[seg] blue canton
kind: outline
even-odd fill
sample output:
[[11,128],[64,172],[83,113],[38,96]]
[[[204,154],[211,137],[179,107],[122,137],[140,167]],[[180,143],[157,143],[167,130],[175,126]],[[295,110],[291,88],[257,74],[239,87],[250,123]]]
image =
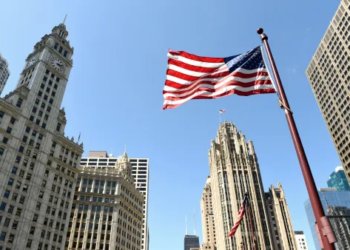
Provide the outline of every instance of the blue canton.
[[261,51],[260,46],[257,47],[247,52],[237,55],[225,58],[225,62],[231,73],[235,71],[236,69],[241,68],[245,69],[250,70],[261,68],[265,68],[265,66],[263,58]]

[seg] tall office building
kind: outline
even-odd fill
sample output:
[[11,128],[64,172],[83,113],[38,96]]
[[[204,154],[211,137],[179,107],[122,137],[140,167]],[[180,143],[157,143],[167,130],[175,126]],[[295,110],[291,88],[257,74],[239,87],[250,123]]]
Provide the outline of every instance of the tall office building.
[[344,170],[342,166],[338,167],[337,167],[334,172],[330,175],[329,179],[327,182],[328,187],[331,188],[335,188],[339,191],[344,190],[350,191],[350,186],[346,177]]
[[201,210],[202,232],[203,238],[202,249],[214,249],[215,247],[216,241],[215,226],[213,210],[212,201],[212,196],[210,180],[210,176],[208,176],[207,179],[202,195],[200,203]]
[[91,249],[140,250],[142,237],[143,213],[144,196],[136,189],[132,175],[131,164],[125,152],[112,166],[101,168],[97,167],[83,166],[79,169],[78,183],[73,206],[66,246],[68,250],[87,249]]
[[[319,192],[319,196],[324,210],[326,214],[329,218],[331,225],[337,241],[336,244],[338,250],[346,250],[350,249],[350,191],[338,191],[334,188],[321,188]],[[318,241],[317,234],[315,228],[315,219],[311,205],[310,201],[308,199],[305,203],[305,209],[307,214],[308,220],[313,237],[314,242],[317,250],[321,249]]]
[[265,193],[269,218],[272,231],[272,236],[274,239],[274,249],[296,250],[297,246],[297,242],[296,242],[293,228],[291,218],[288,207],[285,195],[281,184],[279,182],[277,187],[271,186],[268,193]]
[[[136,188],[144,195],[143,213],[142,238],[141,244],[142,246],[142,250],[149,250],[149,243],[148,214],[149,176],[150,176],[149,169],[149,159],[145,158],[130,158],[130,162],[132,167],[132,175],[134,179],[134,183]],[[105,151],[90,151],[89,156],[87,157],[82,157],[81,162],[81,166],[86,166],[91,168],[102,169],[113,168],[118,159],[111,154],[110,155]]]
[[211,141],[211,148],[209,151],[210,181],[212,196],[213,211],[215,224],[216,242],[216,246],[218,250],[231,250],[238,249],[242,243],[245,249],[253,249],[253,239],[248,216],[244,216],[243,220],[238,228],[234,237],[227,237],[234,222],[237,217],[240,206],[246,192],[248,193],[250,200],[251,212],[257,249],[262,250],[269,249],[273,249],[273,245],[263,188],[259,167],[253,145],[251,141],[247,142],[244,135],[238,131],[234,124],[226,122],[220,125],[215,141]]
[[349,184],[350,182],[350,84],[350,41],[350,0],[342,0],[323,38],[306,71],[307,76],[320,109],[332,139],[337,152],[345,171]]
[[188,235],[186,234],[184,238],[184,250],[189,250],[193,248],[196,249],[200,248],[199,241],[199,237],[195,235]]
[[77,144],[73,139],[69,139],[64,136],[66,122],[65,111],[60,108],[72,66],[73,49],[67,39],[68,32],[64,23],[54,27],[49,35],[44,35],[28,56],[16,88],[3,99],[0,99],[0,194],[0,249],[50,249],[55,250],[64,248],[66,236],[78,171],[77,169],[83,149],[82,144]]
[[295,238],[297,243],[297,247],[296,250],[308,250],[308,246],[306,240],[306,238],[303,231],[295,231],[294,234],[295,232]]
[[9,67],[8,69],[8,64],[7,60],[2,57],[1,52],[0,54],[0,94],[1,94],[5,86],[7,81],[10,74]]

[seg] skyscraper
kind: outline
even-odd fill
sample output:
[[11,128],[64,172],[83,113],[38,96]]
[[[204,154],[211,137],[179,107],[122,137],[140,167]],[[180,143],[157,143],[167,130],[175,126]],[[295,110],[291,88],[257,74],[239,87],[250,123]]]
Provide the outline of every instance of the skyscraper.
[[[134,179],[134,184],[138,191],[144,195],[143,214],[144,214],[143,220],[142,231],[142,239],[141,243],[142,247],[141,250],[149,250],[149,241],[148,216],[149,178],[150,178],[149,167],[149,159],[145,158],[130,158],[130,162],[132,167],[132,175]],[[92,168],[100,169],[113,168],[118,159],[111,154],[110,155],[105,151],[90,151],[88,157],[82,157],[81,162],[81,166],[88,166]]]
[[7,81],[10,74],[9,67],[8,69],[8,64],[7,60],[2,57],[1,52],[0,54],[0,94],[1,94],[5,86]]
[[199,241],[199,237],[195,235],[188,235],[186,234],[184,238],[184,250],[190,250],[192,248],[196,248],[196,249],[200,248]]
[[349,86],[350,78],[350,46],[349,42],[350,38],[350,0],[341,0],[338,8],[307,69],[306,74],[308,78],[319,107],[323,116],[337,152],[345,171],[349,184],[350,182],[350,114],[350,90]]
[[202,230],[203,240],[202,249],[214,249],[216,242],[215,226],[213,210],[212,201],[212,196],[210,180],[210,176],[208,176],[207,179],[202,195],[200,203],[201,208],[201,212]]
[[[337,240],[336,245],[338,250],[346,250],[350,249],[350,191],[338,191],[334,188],[320,188],[319,194],[323,208],[326,214],[329,218],[334,233]],[[312,232],[315,245],[317,250],[321,249],[318,241],[317,234],[315,228],[315,219],[311,205],[310,201],[308,199],[304,204],[307,215],[310,228]]]
[[49,35],[44,35],[28,56],[16,88],[9,94],[0,100],[0,117],[1,121],[0,144],[0,197],[0,249],[64,249],[78,170],[77,169],[83,149],[82,144],[78,144],[64,136],[66,121],[64,109],[60,109],[72,65],[73,49],[67,39],[68,32],[64,23],[54,27]]
[[66,249],[114,249],[118,250],[125,249],[132,249],[137,250],[141,249],[143,218],[143,212],[144,196],[136,189],[132,175],[131,164],[125,152],[123,155],[118,158],[113,167],[103,168],[84,166],[79,169],[78,183],[73,206],[67,240]]
[[335,188],[339,191],[344,190],[350,191],[350,186],[346,177],[344,170],[342,166],[335,168],[335,172],[333,172],[330,176],[328,181],[327,182],[328,187],[331,188]]
[[297,249],[295,250],[308,250],[308,247],[305,236],[303,231],[295,231],[294,234],[295,232],[295,237],[297,244]]
[[286,199],[282,186],[279,182],[277,187],[271,186],[268,193],[264,193],[267,200],[267,206],[272,232],[272,236],[274,240],[275,249],[296,250],[297,246],[297,242],[296,242],[293,228],[291,218],[288,207]]
[[253,145],[251,141],[247,142],[244,135],[239,131],[233,123],[226,122],[220,125],[215,141],[211,141],[211,148],[209,151],[210,181],[212,196],[213,211],[215,224],[216,242],[216,246],[218,250],[231,250],[238,249],[242,242],[246,249],[253,249],[253,235],[251,231],[251,225],[249,222],[249,216],[244,216],[242,221],[234,237],[227,237],[237,215],[245,193],[248,193],[250,199],[251,215],[254,227],[255,243],[258,250],[273,249],[273,244],[267,212],[262,182],[259,167]]

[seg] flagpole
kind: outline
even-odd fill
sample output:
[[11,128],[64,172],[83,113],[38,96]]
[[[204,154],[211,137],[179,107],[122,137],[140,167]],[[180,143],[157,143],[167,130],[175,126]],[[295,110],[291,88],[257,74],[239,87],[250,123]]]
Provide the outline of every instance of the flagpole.
[[[270,48],[267,35],[263,33],[263,29],[259,28],[257,32],[260,36],[263,43],[265,47],[272,70],[275,78],[278,91],[280,99],[280,105],[285,111],[287,121],[298,158],[308,193],[313,210],[316,220],[317,224],[322,232],[322,241],[324,246],[324,250],[335,250],[334,244],[330,242],[332,237],[334,235],[332,231],[329,227],[329,221],[324,212],[317,190],[313,176],[301,141],[288,101],[273,57]],[[329,238],[328,240],[327,235]]]
[[253,244],[253,250],[256,250],[255,238],[253,225],[252,220],[250,206],[250,201],[249,196],[248,194],[247,202],[248,210],[250,225],[251,230],[252,234]]

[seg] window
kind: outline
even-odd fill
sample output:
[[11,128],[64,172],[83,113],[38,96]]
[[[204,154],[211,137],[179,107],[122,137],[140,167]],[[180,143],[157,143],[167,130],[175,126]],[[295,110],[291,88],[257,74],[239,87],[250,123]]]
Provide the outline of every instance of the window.
[[12,170],[12,174],[16,174],[18,169],[17,167],[13,167]]
[[[55,49],[59,48],[58,47],[58,43],[55,43],[54,48]],[[47,69],[47,74],[49,72]]]
[[12,214],[14,209],[14,206],[10,205],[8,208],[8,213]]
[[46,187],[46,181],[44,179],[41,186],[43,187]]
[[10,178],[9,177],[8,185],[11,186],[13,185],[14,179]]
[[23,100],[20,98],[19,98],[16,105],[17,107],[21,107]]
[[4,137],[2,141],[4,144],[7,144],[8,140],[8,138]]
[[23,153],[24,149],[24,147],[22,146],[20,146],[19,151],[21,153]]
[[36,209],[39,210],[40,210],[41,206],[41,203],[39,202],[37,202]]
[[67,57],[67,51],[64,51],[64,52],[63,56],[66,57]]
[[9,197],[10,193],[9,189],[8,191],[7,189],[4,194],[4,197],[7,198]]
[[3,211],[5,211],[6,205],[5,201],[4,203],[3,201],[0,206],[0,210]]
[[21,208],[17,208],[16,215],[17,216],[21,216],[22,209]]
[[38,218],[38,214],[34,214],[33,218],[33,222],[37,222]]
[[12,117],[10,121],[11,124],[14,124],[16,120],[14,120],[16,119]]
[[4,150],[5,149],[0,147],[0,155],[3,155],[4,151]]
[[10,200],[15,201],[17,200],[18,194],[16,193],[15,193],[12,195],[12,199]]
[[12,130],[11,126],[10,128],[9,126],[6,131],[6,132],[10,134]]
[[42,199],[44,195],[44,191],[40,191],[39,194],[39,196],[38,197]]
[[13,221],[12,225],[12,229],[16,230],[18,225],[18,221]]
[[2,232],[0,236],[0,241],[5,241],[6,236],[6,232]]
[[31,248],[32,243],[32,239],[28,239],[26,246],[27,248]]
[[58,123],[56,129],[56,131],[60,132],[61,125],[62,124]]
[[35,231],[35,227],[33,225],[30,230],[30,234],[33,235],[34,235]]

